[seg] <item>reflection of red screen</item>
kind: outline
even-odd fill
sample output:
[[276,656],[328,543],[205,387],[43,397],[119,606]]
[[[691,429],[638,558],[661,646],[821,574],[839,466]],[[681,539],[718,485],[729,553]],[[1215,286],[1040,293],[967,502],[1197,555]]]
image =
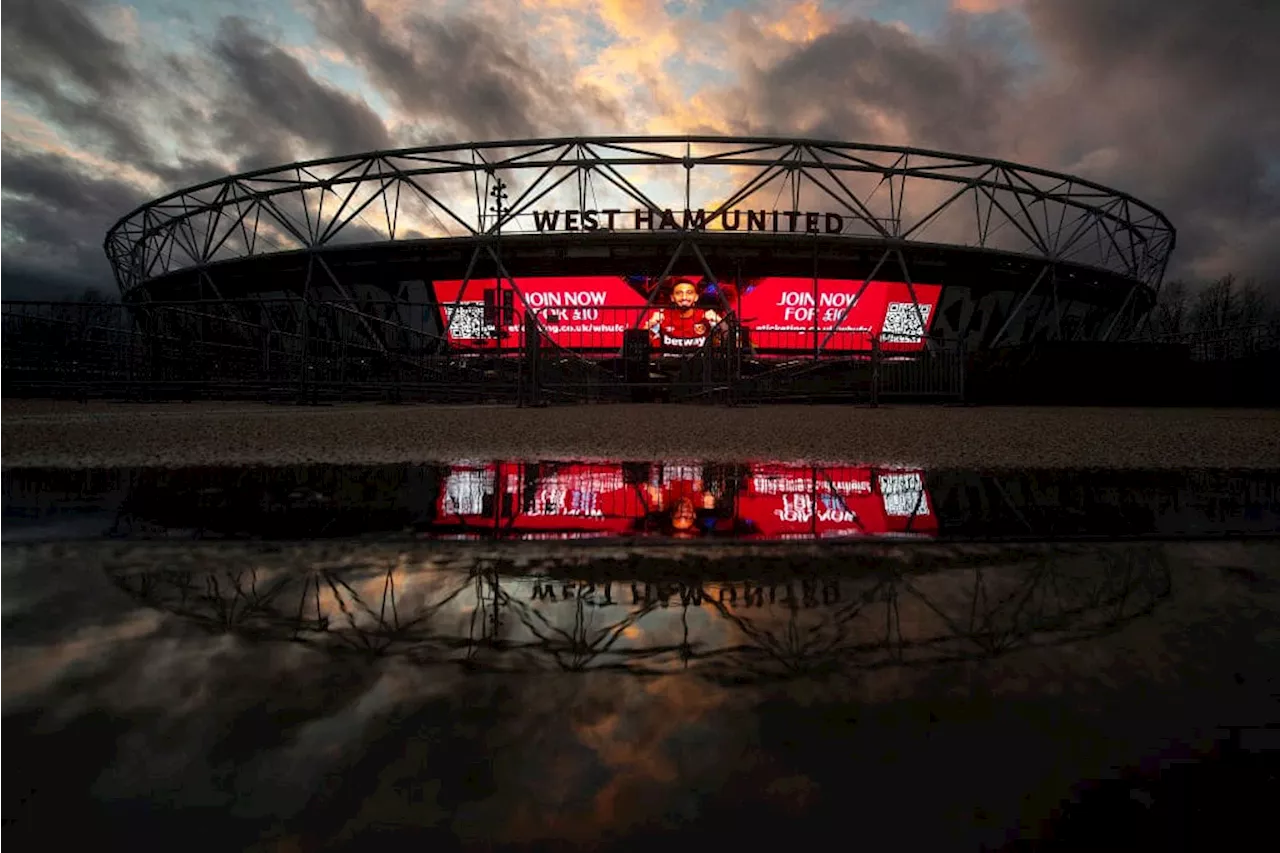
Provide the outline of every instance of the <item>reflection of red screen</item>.
[[869,536],[899,533],[935,534],[937,526],[920,471],[837,467],[816,469],[808,466],[756,465],[738,501],[738,516],[752,522],[763,538]]
[[645,300],[618,276],[516,278],[514,289],[510,280],[474,279],[467,282],[457,281],[435,281],[436,296],[447,339],[453,343],[472,348],[520,347],[524,319],[528,308],[534,308],[551,341],[568,348],[595,348],[621,350],[624,329],[637,324]]
[[691,524],[708,512],[715,530],[734,528],[733,518],[743,524],[745,535],[767,539],[856,536],[937,535],[938,525],[921,470],[854,467],[819,468],[776,464],[753,465],[734,493],[704,482],[700,465],[664,463],[650,467],[648,480],[628,483],[621,463],[505,463],[454,464],[446,475],[438,503],[438,522],[447,527],[460,527],[480,535],[514,535],[522,538],[542,534],[581,536],[617,535],[639,529],[638,523],[650,513],[669,513],[668,526],[675,526],[682,503]]
[[439,504],[440,519],[445,523],[492,530],[545,531],[549,530],[606,533],[622,533],[646,510],[637,487],[624,485],[621,464],[581,464],[546,466],[518,463],[483,466],[455,465],[446,477]]
[[[863,281],[843,279],[818,279],[815,300],[814,279],[774,277],[759,280],[739,298],[742,323],[751,329],[753,343],[760,350],[789,349],[811,352],[814,347],[815,322],[819,343],[829,350],[867,350],[871,348],[871,337],[883,334],[882,348],[893,350],[917,350],[923,347],[922,335],[929,329],[941,290],[941,286],[878,281],[869,282],[863,290]],[[848,312],[841,320],[841,315],[850,304]]]

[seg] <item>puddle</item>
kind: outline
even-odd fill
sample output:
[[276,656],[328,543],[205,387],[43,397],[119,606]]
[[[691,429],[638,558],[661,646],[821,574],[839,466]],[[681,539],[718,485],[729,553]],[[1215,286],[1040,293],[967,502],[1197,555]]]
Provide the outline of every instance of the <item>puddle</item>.
[[[21,781],[7,803],[24,838],[76,832],[147,850],[204,840],[214,850],[367,849],[379,843],[541,849],[566,839],[585,849],[654,847],[689,829],[720,845],[821,842],[857,823],[873,847],[995,849],[1014,833],[1040,837],[1131,811],[1185,813],[1186,789],[1220,795],[1206,827],[1242,826],[1238,803],[1270,803],[1275,770],[1228,727],[1267,734],[1275,719],[1280,473],[1227,471],[965,471],[869,465],[476,461],[423,465],[4,471],[4,715]],[[849,800],[849,767],[876,780]],[[1128,849],[1150,835],[1149,820],[1119,838]],[[1192,781],[1169,783],[1174,760]]]
[[951,541],[1233,537],[1274,535],[1280,528],[1280,472],[1213,470],[1065,470],[975,471],[867,465],[808,465],[776,463],[470,461],[447,464],[195,468],[120,468],[91,470],[13,469],[3,472],[5,542],[105,538],[109,539],[300,539],[360,537],[442,540],[547,540],[610,539],[766,541],[845,539],[910,539]]
[[[586,850],[667,845],[676,827],[723,846],[824,842],[857,822],[872,847],[993,849],[1013,834],[1053,835],[1064,804],[1119,767],[1131,776],[1071,820],[1109,820],[1121,806],[1184,813],[1182,789],[1163,783],[1160,761],[1195,759],[1200,786],[1235,804],[1275,775],[1253,752],[1228,744],[1227,725],[1266,733],[1274,718],[1280,472],[1221,470],[964,470],[876,464],[480,459],[441,464],[4,470],[4,715],[22,782],[5,806],[22,817],[12,830],[45,840],[61,826],[129,848],[175,847],[200,837],[214,850],[369,849],[376,845],[538,849],[566,840]],[[849,805],[849,766],[875,779]],[[1243,826],[1224,806],[1211,825]],[[1140,826],[1121,839],[1128,849],[1151,833]]]
[[636,556],[596,553],[578,562],[546,549],[516,564],[508,558],[467,559],[466,551],[349,543],[288,545],[267,549],[248,543],[121,544],[116,552],[99,552],[103,570],[116,586],[140,604],[208,628],[262,640],[294,641],[333,652],[410,656],[418,665],[452,663],[494,670],[609,670],[646,674],[698,670],[706,677],[731,681],[991,658],[1019,649],[1083,640],[1115,631],[1150,613],[1172,594],[1169,568],[1160,545],[992,546],[969,554],[896,548],[725,550],[698,558],[662,550]]
[[[202,833],[210,849],[364,849],[394,826],[402,842],[451,838],[534,850],[563,837],[600,850],[599,838],[651,841],[643,826],[694,827],[719,840],[771,833],[817,841],[850,824],[849,767],[877,774],[855,805],[880,847],[904,836],[910,849],[993,849],[1020,825],[1042,837],[1065,804],[1109,778],[1102,804],[1076,810],[1109,821],[1135,792],[1154,808],[1182,809],[1187,799],[1162,768],[1178,763],[1203,794],[1222,793],[1208,827],[1239,826],[1241,799],[1275,784],[1255,747],[1229,745],[1226,725],[1265,735],[1274,716],[1274,628],[1276,542],[837,543],[617,546],[608,543],[375,541],[345,538],[308,542],[87,540],[5,545],[5,727],[20,734],[13,758],[25,771],[13,802],[26,810],[19,830],[53,826],[68,812],[100,837],[152,846]],[[1151,830],[1138,826],[1122,837],[1130,850]],[[1252,567],[1257,581],[1220,570]],[[167,808],[170,822],[140,818]]]

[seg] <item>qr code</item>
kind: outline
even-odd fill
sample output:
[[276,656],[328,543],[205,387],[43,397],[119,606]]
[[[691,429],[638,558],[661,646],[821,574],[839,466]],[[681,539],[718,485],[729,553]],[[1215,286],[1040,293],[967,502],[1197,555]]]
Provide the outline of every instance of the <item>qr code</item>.
[[886,514],[890,516],[905,517],[928,514],[929,510],[921,476],[915,473],[880,475],[879,483]]
[[931,306],[912,302],[891,302],[888,306],[882,330],[882,335],[902,338],[919,340],[928,326]]
[[450,308],[449,336],[455,340],[466,340],[483,339],[493,337],[495,330],[493,326],[485,322],[485,307],[483,302],[464,302]]

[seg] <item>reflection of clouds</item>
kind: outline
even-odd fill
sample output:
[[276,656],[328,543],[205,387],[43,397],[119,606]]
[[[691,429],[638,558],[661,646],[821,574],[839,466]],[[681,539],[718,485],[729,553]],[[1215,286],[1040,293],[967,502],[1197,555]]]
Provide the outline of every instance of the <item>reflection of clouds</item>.
[[[963,796],[994,807],[1001,820],[1017,821],[1032,789],[1057,798],[1073,778],[1098,775],[1144,748],[1118,745],[1133,725],[1154,747],[1207,714],[1173,703],[1146,694],[1192,680],[1204,685],[1231,655],[1201,654],[1197,668],[1187,658],[1206,636],[1228,635],[1230,606],[1264,615],[1277,594],[1218,578],[1208,551],[1196,548],[1182,562],[1179,597],[1162,603],[1152,618],[1098,641],[1025,649],[1014,655],[949,667],[863,669],[852,679],[797,678],[780,689],[707,680],[695,657],[689,673],[640,679],[616,670],[579,675],[470,673],[418,666],[416,657],[324,655],[304,644],[252,642],[221,626],[213,635],[175,618],[147,643],[100,634],[102,661],[89,678],[63,679],[29,700],[59,711],[57,726],[84,725],[99,713],[121,721],[94,791],[102,799],[155,798],[175,808],[202,808],[298,837],[348,840],[385,827],[445,828],[468,840],[523,842],[566,838],[588,846],[622,831],[685,823],[731,807],[735,829],[745,833],[772,814],[790,817],[835,798],[840,777],[805,756],[826,746],[849,766],[882,770],[858,801],[835,804],[851,821],[884,817],[897,801],[924,815]],[[1055,549],[1056,567],[1036,548],[1001,559],[1002,549],[900,549],[937,568],[915,571],[896,587],[903,633],[932,634],[969,609],[976,572],[942,567],[969,560],[981,566],[988,619],[997,638],[1055,615],[1042,609],[1057,600],[1065,611],[1141,588],[1099,568],[1093,548]],[[390,573],[398,589],[417,590],[428,605],[453,592],[452,577],[470,580],[475,561],[452,561],[433,551],[432,563],[394,547],[355,542],[327,552],[314,546],[289,546],[257,563],[265,571],[337,565],[363,600],[380,594],[379,577]],[[750,628],[770,635],[773,650],[805,649],[833,618],[819,606],[807,607],[803,585],[778,582],[774,608],[743,609],[742,585],[720,579],[701,585],[708,598],[735,614],[751,612]],[[741,629],[711,604],[683,606],[674,593],[657,620],[634,622],[637,644],[680,642],[682,617],[703,650],[739,641]],[[196,546],[123,549],[112,568],[225,566],[254,549]],[[1118,724],[1094,723],[1085,758],[1074,736],[1043,725],[1044,704],[1057,695],[1066,714],[1097,707],[1130,715]],[[549,623],[572,637],[579,607],[559,590]],[[72,545],[56,557],[99,569],[105,547]],[[894,827],[911,849],[927,849],[909,823]],[[615,621],[606,608],[596,608],[589,629],[596,634]],[[853,572],[866,569],[872,550],[841,578],[864,591]],[[943,720],[917,726],[906,718],[927,710]],[[1246,567],[1265,574],[1274,563],[1256,555]],[[945,827],[960,832],[970,825],[968,813]],[[632,601],[614,593],[615,607],[629,610]],[[990,697],[1018,700],[993,709]],[[737,589],[738,609],[729,605],[730,587]],[[820,582],[808,598],[822,602]],[[786,697],[783,712],[769,698]]]
[[[262,816],[287,817],[305,807],[319,782],[349,757],[365,722],[384,716],[392,703],[366,666],[354,668],[326,662],[314,649],[281,643],[256,644],[232,633],[208,634],[149,608],[138,608],[114,624],[77,630],[72,635],[32,646],[5,647],[4,694],[6,725],[28,713],[36,714],[35,745],[42,765],[55,760],[72,778],[90,768],[93,796],[107,801],[155,798],[171,807],[216,808],[235,818]],[[46,802],[59,796],[64,770],[28,768],[28,776]],[[82,766],[104,750],[111,760],[103,768]],[[234,797],[224,780],[232,767],[237,780]],[[431,682],[443,691],[450,681],[436,677]],[[317,711],[331,705],[333,710],[314,719]],[[50,742],[71,747],[38,746]],[[87,791],[68,791],[79,798]]]
[[[594,798],[595,834],[606,829],[621,830],[638,821],[637,795],[646,787],[671,785],[680,779],[682,762],[673,753],[678,747],[673,741],[688,728],[695,726],[724,703],[723,693],[692,681],[668,677],[643,684],[644,696],[625,714],[615,718],[606,726],[574,727],[581,741],[594,750],[598,760],[614,774]],[[663,713],[652,713],[658,707]]]
[[160,612],[139,609],[114,624],[86,626],[54,645],[12,646],[7,642],[3,661],[4,704],[7,713],[58,687],[65,680],[88,675],[110,663],[103,653],[118,644],[153,636],[164,620]]
[[[555,750],[556,758],[544,765],[536,787],[496,829],[500,842],[560,839],[579,844],[599,843],[602,839],[654,821],[686,821],[698,817],[695,802],[671,797],[672,790],[690,789],[690,779],[698,779],[696,787],[709,789],[728,770],[724,756],[738,754],[731,746],[741,738],[741,726],[715,720],[718,713],[725,713],[737,702],[726,689],[676,677],[637,680],[606,676],[601,681],[579,682],[567,720],[570,746],[551,739],[539,745]],[[740,713],[734,716],[739,724],[746,721]]]
[[426,677],[422,672],[406,666],[389,666],[380,669],[367,688],[329,706],[319,706],[320,714],[304,720],[289,732],[289,736],[256,763],[256,770],[243,786],[244,804],[237,810],[242,814],[269,816],[284,810],[291,813],[303,807],[311,793],[307,787],[297,787],[297,780],[318,780],[331,773],[340,773],[361,759],[361,745],[371,740],[403,711],[457,690],[457,678]]
[[[252,556],[248,570],[201,570],[202,560],[189,561],[188,572],[117,572],[115,582],[150,605],[175,612],[216,630],[293,640],[368,654],[404,654],[423,664],[464,663],[470,667],[515,671],[616,669],[649,674],[694,670],[711,679],[767,678],[990,657],[1018,648],[1090,636],[1146,614],[1170,592],[1167,568],[1153,548],[1062,548],[1046,561],[1044,548],[992,548],[965,567],[931,569],[919,550],[885,547],[856,549],[858,574],[834,574],[818,567],[849,565],[831,549],[815,551],[805,575],[762,580],[627,580],[627,574],[642,574],[644,564],[620,564],[591,580],[542,574],[536,560],[522,570],[504,559],[457,564],[398,547],[368,545],[353,559],[331,549],[323,559],[306,558],[307,546]],[[716,572],[737,563],[721,559],[703,565]],[[281,566],[301,562],[312,571]]]

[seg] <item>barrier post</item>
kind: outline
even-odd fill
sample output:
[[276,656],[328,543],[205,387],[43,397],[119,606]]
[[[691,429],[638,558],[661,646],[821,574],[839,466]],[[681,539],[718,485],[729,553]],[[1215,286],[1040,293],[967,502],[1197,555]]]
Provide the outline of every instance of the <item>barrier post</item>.
[[736,380],[741,368],[741,331],[735,317],[730,316],[727,332],[728,355],[725,381],[726,385],[726,404],[730,406],[736,405]]
[[263,334],[262,349],[263,376],[269,386],[271,373],[271,330],[269,317],[264,304],[260,298],[258,302],[259,314],[259,327]]
[[527,333],[518,351],[516,376],[517,384],[516,404],[518,408],[524,407],[525,403],[526,373],[529,369],[528,363],[529,359],[527,341]]
[[878,406],[878,394],[879,376],[881,356],[880,343],[880,339],[878,335],[873,335],[871,341],[872,345],[871,362],[871,405],[874,407]]
[[538,324],[535,311],[526,311],[524,335],[525,339],[524,359],[527,370],[528,405],[534,406],[540,405],[540,362],[541,350]]
[[630,400],[637,401],[644,399],[650,382],[651,344],[649,332],[644,329],[628,329],[623,334],[623,376],[629,390]]
[[307,392],[309,368],[310,316],[310,304],[304,295],[302,309],[303,319],[302,328],[301,372],[299,390],[299,402],[305,405],[307,398]]

